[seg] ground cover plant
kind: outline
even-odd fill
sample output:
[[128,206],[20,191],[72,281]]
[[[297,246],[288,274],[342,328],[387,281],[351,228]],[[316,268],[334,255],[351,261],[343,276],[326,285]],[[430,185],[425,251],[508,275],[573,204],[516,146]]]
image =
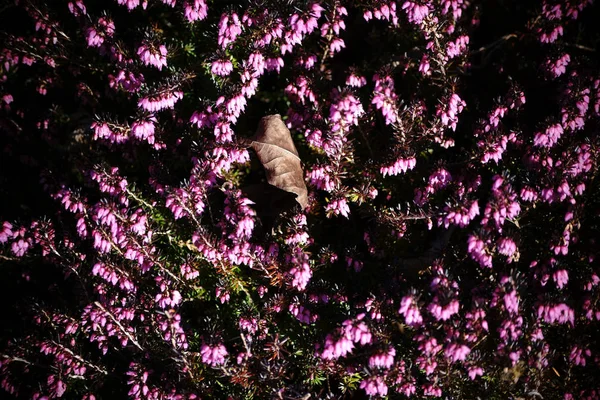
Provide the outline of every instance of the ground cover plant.
[[600,84],[598,6],[589,0],[524,1],[411,0],[406,1],[144,0],[17,0],[0,7],[0,345],[0,387],[5,397],[43,399],[348,399],[355,398],[534,399],[600,399],[599,154]]

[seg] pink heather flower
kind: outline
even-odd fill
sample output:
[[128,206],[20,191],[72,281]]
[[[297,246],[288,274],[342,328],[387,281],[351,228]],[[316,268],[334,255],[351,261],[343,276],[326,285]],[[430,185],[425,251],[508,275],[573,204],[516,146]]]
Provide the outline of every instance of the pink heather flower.
[[226,59],[224,60],[220,60],[214,61],[211,65],[211,70],[212,74],[219,76],[226,76],[230,74],[233,70],[233,65],[231,61]]
[[346,80],[346,85],[353,87],[362,87],[366,85],[367,84],[367,80],[364,76],[360,76],[353,73],[351,74],[350,74]]
[[469,42],[469,37],[464,35],[459,37],[453,42],[449,42],[446,51],[447,56],[451,59],[458,56],[462,54],[467,50],[467,46]]
[[265,60],[265,69],[268,71],[276,71],[279,73],[281,69],[284,65],[284,60],[280,57],[276,57],[278,58],[269,58]]
[[71,13],[76,17],[87,14],[87,10],[85,5],[83,4],[82,0],[77,0],[73,3],[74,2],[69,2],[68,4],[68,8]]
[[570,323],[573,327],[575,323],[575,317],[574,310],[565,304],[561,303],[556,305],[543,305],[539,306],[538,311],[538,318],[542,319],[546,322],[551,324],[557,322],[560,324]]
[[131,131],[133,136],[142,141],[147,141],[150,145],[155,143],[154,131],[155,133],[155,125],[156,121],[155,117],[151,117],[147,120],[140,120],[133,123],[131,127]]
[[443,7],[442,10],[442,14],[446,14],[450,12],[451,9],[452,11],[452,15],[455,20],[457,20],[461,17],[462,13],[462,7],[464,7],[465,1],[466,0],[443,0],[441,3]]
[[205,0],[193,0],[193,2],[184,2],[184,14],[186,18],[187,18],[189,22],[193,22],[198,20],[202,20],[207,17],[208,8]]
[[94,131],[93,140],[104,139],[108,140],[112,143],[125,143],[128,139],[127,132],[122,129],[111,129],[107,123],[95,122],[90,126]]
[[303,105],[307,103],[317,105],[318,103],[315,94],[311,88],[311,84],[306,77],[301,75],[302,76],[297,77],[295,83],[292,83],[286,87],[285,92],[290,98],[297,102],[299,102]]
[[554,280],[558,288],[561,289],[568,283],[569,279],[568,273],[567,270],[562,269],[555,272],[554,272],[553,276],[553,280]]
[[417,162],[415,157],[409,157],[407,158],[400,158],[396,160],[393,164],[386,166],[381,167],[380,170],[384,178],[386,175],[393,176],[404,173],[415,168]]
[[573,347],[570,354],[569,359],[574,365],[582,366],[586,366],[586,357],[589,358],[591,357],[592,353],[589,349],[584,349],[577,346],[573,346]]
[[332,40],[329,47],[330,49],[331,54],[334,54],[340,51],[341,51],[341,49],[346,47],[344,42],[342,39],[338,38],[337,38],[333,40]]
[[303,323],[308,324],[315,323],[318,319],[318,315],[312,314],[310,310],[301,305],[295,303],[291,303],[289,307],[290,313],[298,320]]
[[383,3],[380,7],[373,10],[368,10],[364,12],[363,16],[366,21],[368,21],[374,18],[380,20],[384,20],[391,21],[394,26],[398,26],[398,18],[396,12],[396,2],[390,2],[389,4]]
[[220,287],[217,287],[215,291],[217,297],[221,303],[222,304],[229,302],[230,298],[230,292]]
[[445,321],[451,318],[452,315],[458,313],[459,309],[459,303],[457,300],[453,300],[445,306],[441,306],[437,301],[437,296],[432,303],[428,306],[428,310],[436,320],[440,320]]
[[349,207],[345,198],[340,198],[338,199],[334,199],[327,205],[325,209],[330,213],[334,215],[341,215],[348,218],[350,211]]
[[412,1],[407,1],[402,5],[402,9],[406,12],[409,22],[414,23],[412,24],[420,25],[423,21],[429,14],[429,8],[426,4],[420,5]]
[[[362,322],[356,323],[350,320],[343,321],[343,328],[344,336],[349,339],[356,343],[360,343],[362,345],[370,344],[372,341],[372,335],[370,331],[366,325]],[[361,315],[364,317],[364,314]]]
[[419,65],[419,69],[418,69],[421,74],[425,76],[431,75],[430,67],[429,58],[427,55],[423,55]]
[[124,70],[120,70],[116,77],[110,74],[108,75],[109,81],[109,86],[115,90],[124,90],[132,93],[138,91],[144,81],[144,77],[140,74],[136,76],[133,72],[127,72]]
[[312,69],[317,62],[317,57],[313,55],[309,56],[306,56],[308,57],[302,56],[298,57],[297,61],[297,65],[299,65],[308,70]]
[[498,253],[499,253],[508,257],[511,257],[517,250],[516,244],[515,243],[512,239],[508,238],[502,238],[498,240],[497,247]]
[[316,187],[317,189],[324,190],[331,192],[335,189],[336,185],[335,180],[331,176],[333,172],[330,166],[323,166],[319,167],[315,167],[309,174],[310,183]]
[[387,396],[388,388],[384,381],[382,377],[379,376],[375,377],[371,377],[362,381],[360,384],[360,388],[365,390],[365,393],[370,396],[376,396],[383,397]]
[[240,330],[253,334],[258,330],[258,324],[256,319],[254,318],[250,318],[250,319],[241,317],[239,321],[239,326]]
[[190,119],[191,123],[196,125],[199,129],[206,128],[210,128],[214,127],[218,120],[218,114],[212,110],[212,107],[208,106],[206,111],[201,112],[195,111]]
[[263,75],[266,67],[265,60],[264,56],[259,52],[254,52],[250,54],[248,60],[244,62],[252,69],[252,77],[259,77]]
[[105,38],[109,38],[113,36],[115,31],[115,26],[112,20],[102,17],[98,19],[96,28],[91,27],[86,30],[87,36],[88,47],[100,47],[104,42]]
[[537,200],[538,196],[537,192],[533,189],[527,186],[521,190],[520,195],[521,199],[524,201],[529,202],[533,202]]
[[492,268],[492,256],[488,252],[485,244],[483,240],[474,235],[470,235],[468,239],[468,252],[472,258],[476,261],[483,267]]
[[300,290],[304,290],[312,276],[312,272],[310,268],[308,263],[305,262],[298,266],[293,267],[289,272],[292,276],[292,286]]
[[[295,45],[301,44],[305,36],[313,32],[318,26],[317,18],[315,13],[311,13],[308,18],[304,18],[296,14],[291,15],[288,20],[289,29],[286,29],[283,35],[283,43],[281,46],[281,50],[282,56],[288,52],[292,52]],[[340,25],[336,21],[336,25],[339,31]],[[279,36],[279,32],[277,32],[275,36]],[[342,20],[341,24],[344,24]],[[318,14],[320,14],[319,10]]]
[[154,97],[149,97],[141,98],[138,102],[138,107],[150,112],[156,112],[165,109],[170,109],[174,108],[174,104],[183,98],[183,92],[179,91],[174,91],[172,92],[166,92],[158,96]]
[[20,257],[24,256],[27,252],[31,245],[30,240],[19,239],[14,241],[11,246],[11,249],[13,253],[16,257]]
[[345,134],[348,130],[350,126],[354,126],[358,125],[358,118],[364,114],[364,110],[359,100],[351,94],[347,93],[338,97],[337,102],[332,103],[329,110],[329,117],[331,121],[331,131],[335,133],[341,133]]
[[182,297],[180,293],[176,289],[169,294],[168,291],[164,293],[160,294],[160,293],[156,295],[155,300],[159,307],[165,309],[170,307],[171,308],[176,306],[180,304]]
[[438,344],[437,339],[421,335],[416,337],[419,342],[418,350],[420,350],[424,355],[428,356],[432,356],[439,352],[442,348],[442,345]]
[[560,124],[555,124],[548,127],[544,133],[536,133],[534,140],[534,145],[538,147],[544,147],[549,148],[558,142],[558,140],[562,135],[564,131]]
[[563,36],[564,31],[562,26],[558,25],[550,32],[542,32],[539,37],[540,42],[545,43],[551,43],[555,42],[558,38],[558,37]]
[[199,271],[186,264],[182,264],[180,268],[180,272],[181,276],[185,278],[187,280],[193,280],[199,276]]
[[551,74],[555,77],[558,77],[562,75],[566,72],[566,68],[570,62],[570,57],[568,54],[564,54],[555,61],[547,60],[546,67]]
[[373,369],[376,368],[380,368],[389,369],[394,363],[394,358],[396,354],[395,348],[391,347],[386,351],[377,353],[373,355],[369,358],[369,367]]
[[312,146],[318,148],[323,148],[324,143],[323,142],[323,136],[322,132],[318,129],[307,129],[305,132],[305,136],[307,140],[308,143]]
[[[130,11],[139,6],[140,4],[140,0],[117,0],[118,4],[122,5],[126,5],[129,11]],[[146,9],[147,5],[147,0],[144,0],[142,4],[142,8]]]
[[88,47],[100,47],[104,41],[104,37],[96,31],[96,29],[89,27],[86,32],[87,36]]
[[519,303],[519,298],[517,293],[516,290],[511,291],[511,292],[504,295],[504,304],[507,311],[511,314],[516,314],[518,313]]
[[162,66],[167,67],[167,49],[164,45],[160,45],[156,48],[147,44],[144,44],[138,48],[137,53],[143,63],[148,66],[154,66],[160,70],[162,70]]
[[438,107],[436,115],[441,118],[441,121],[444,126],[449,126],[455,132],[458,121],[458,114],[460,114],[466,106],[466,103],[456,94],[452,94],[448,102],[442,104]]
[[468,369],[468,373],[469,377],[471,380],[475,380],[477,376],[482,376],[484,372],[482,368],[478,367],[472,367]]
[[371,103],[375,105],[376,109],[381,110],[383,116],[384,116],[386,125],[394,124],[398,119],[398,114],[397,103],[398,97],[394,90],[394,80],[388,75],[381,77],[377,74],[372,77],[375,83],[374,96]]
[[238,36],[242,33],[242,26],[239,18],[237,14],[235,13],[228,15],[224,13],[221,17],[220,21],[218,25],[219,29],[218,34],[218,43],[224,50],[228,47],[230,43],[234,42]]
[[449,206],[445,206],[444,209],[447,213],[446,215],[438,219],[438,223],[439,225],[443,224],[447,229],[451,223],[452,224],[462,227],[466,227],[480,212],[479,206],[477,200],[474,200],[470,205],[468,209],[463,206],[459,206],[451,210]]
[[433,193],[439,189],[446,187],[452,180],[452,176],[448,170],[441,168],[431,174],[428,179],[428,183],[427,192]]
[[464,345],[460,345],[453,343],[446,347],[445,351],[445,355],[448,360],[452,363],[459,361],[464,361],[471,350],[468,346]]
[[13,225],[6,221],[2,223],[2,230],[0,230],[0,243],[6,243],[10,237],[11,238],[13,235],[13,230],[12,232]]
[[332,360],[344,357],[354,349],[354,343],[349,339],[345,337],[341,337],[336,341],[334,340],[332,335],[328,334],[325,340],[325,343],[322,351],[320,357],[326,360]]
[[228,354],[228,353],[224,345],[220,344],[213,347],[203,344],[201,347],[202,360],[204,363],[214,367],[221,365],[225,363],[225,358]]
[[401,305],[399,310],[399,314],[404,315],[405,319],[405,323],[409,326],[415,326],[420,325],[423,321],[422,317],[419,310],[418,306],[412,296],[404,296],[401,301]]

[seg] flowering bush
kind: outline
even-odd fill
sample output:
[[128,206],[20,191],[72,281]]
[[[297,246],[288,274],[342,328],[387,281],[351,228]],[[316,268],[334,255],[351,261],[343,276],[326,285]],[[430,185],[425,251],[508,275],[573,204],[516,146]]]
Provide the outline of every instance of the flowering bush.
[[[599,164],[600,72],[596,26],[600,13],[591,0],[496,1],[436,0],[295,1],[119,0],[66,2],[19,0],[1,9],[0,94],[0,225],[0,294],[4,311],[0,326],[0,386],[5,393],[20,398],[143,399],[260,398],[285,399],[379,397],[600,399],[600,270],[598,257],[600,195]],[[275,201],[251,200],[248,188],[265,182],[264,171],[246,144],[264,115],[279,113],[293,134],[309,193],[307,206],[283,210]]]

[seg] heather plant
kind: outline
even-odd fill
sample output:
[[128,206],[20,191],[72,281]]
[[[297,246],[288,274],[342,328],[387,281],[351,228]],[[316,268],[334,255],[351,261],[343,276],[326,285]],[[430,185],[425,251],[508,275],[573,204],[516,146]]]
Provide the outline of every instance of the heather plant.
[[[38,399],[237,399],[440,398],[451,399],[600,399],[600,273],[598,254],[600,237],[599,127],[600,110],[599,9],[591,0],[493,1],[442,0],[288,1],[145,0],[65,1],[17,0],[0,8],[0,297],[3,307],[0,326],[0,387],[6,397]],[[264,116],[279,114],[292,135],[308,194],[266,184],[278,164],[261,158],[256,145],[248,146]]]

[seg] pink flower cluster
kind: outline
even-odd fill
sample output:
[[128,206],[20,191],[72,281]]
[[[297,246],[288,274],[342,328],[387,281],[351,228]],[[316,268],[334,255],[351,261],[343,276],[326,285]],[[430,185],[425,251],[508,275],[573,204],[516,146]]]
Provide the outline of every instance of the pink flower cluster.
[[369,367],[373,369],[376,368],[380,368],[387,369],[391,368],[394,363],[394,358],[396,354],[396,350],[392,347],[389,347],[386,351],[372,355],[369,359]]
[[202,362],[210,366],[215,367],[219,366],[225,363],[228,352],[223,344],[219,344],[214,346],[210,346],[205,343],[201,347],[200,352],[202,356]]
[[138,48],[137,53],[141,60],[144,64],[149,66],[153,66],[162,71],[162,68],[167,66],[167,49],[165,45],[154,46],[150,44],[143,44]]
[[189,22],[193,22],[207,18],[208,8],[205,0],[193,0],[193,2],[186,1],[184,4],[184,14]]
[[229,45],[235,41],[238,36],[242,33],[242,27],[240,19],[236,13],[232,13],[231,15],[223,14],[219,22],[218,40],[218,44],[225,50]]
[[415,168],[417,161],[415,157],[410,157],[406,158],[399,158],[392,164],[387,166],[383,166],[379,169],[384,178],[386,175],[393,176],[397,175],[401,173],[404,173]]
[[348,218],[350,211],[349,207],[345,198],[338,198],[330,201],[325,208],[329,215],[341,215]]
[[412,296],[404,296],[401,301],[401,305],[399,311],[398,309],[399,314],[404,315],[405,319],[405,323],[409,326],[417,326],[424,322],[418,306],[415,300]]
[[211,73],[218,76],[226,76],[230,74],[233,70],[233,65],[231,61],[226,59],[222,60],[218,60],[214,61],[211,65]]
[[177,101],[183,98],[183,92],[179,91],[166,91],[158,95],[147,97],[141,98],[138,102],[138,107],[150,112],[155,112],[160,111],[164,109],[172,109]]
[[449,42],[447,46],[447,50],[446,51],[448,58],[452,59],[453,58],[459,56],[465,52],[467,48],[469,41],[469,36],[463,35],[459,37],[453,42]]
[[370,396],[378,396],[383,397],[387,396],[388,392],[388,388],[384,381],[382,377],[378,376],[375,376],[368,379],[363,380],[360,384],[360,388],[365,390],[365,393]]
[[[126,5],[128,9],[130,11],[134,9],[140,5],[140,0],[117,0],[118,4],[122,5]],[[148,2],[147,0],[142,0],[142,9],[146,9]]]
[[489,250],[487,249],[486,242],[477,236],[475,235],[470,235],[468,238],[468,251],[472,259],[476,261],[483,267],[492,268],[492,256]]
[[109,19],[103,17],[98,19],[97,24],[97,28],[91,27],[87,29],[87,41],[89,47],[100,47],[104,42],[106,38],[111,38],[114,34],[115,30],[115,26],[113,21]]
[[331,167],[326,165],[327,166],[316,166],[307,174],[312,184],[318,189],[327,191],[332,192],[336,188],[338,180],[335,178]]
[[448,126],[455,132],[457,126],[458,120],[458,115],[463,111],[467,104],[456,94],[452,94],[449,99],[447,103],[443,103],[442,105],[438,106],[436,114],[440,118],[443,125]]
[[333,360],[342,357],[353,351],[355,343],[359,343],[363,346],[372,342],[372,334],[367,326],[364,322],[361,322],[365,315],[361,314],[357,316],[356,321],[348,320],[344,321],[340,330],[334,334],[328,334],[326,338],[323,350],[320,353],[320,357],[326,360]]
[[546,322],[551,324],[556,323],[563,324],[570,323],[573,327],[575,323],[575,315],[574,310],[567,305],[563,303],[559,304],[551,305],[540,305],[537,312],[538,318],[542,319]]
[[368,10],[363,13],[364,21],[369,21],[374,18],[378,20],[386,20],[391,21],[394,26],[398,26],[398,17],[396,13],[397,6],[395,1],[391,1],[388,3],[384,2],[380,7],[373,10]]
[[394,87],[394,80],[388,75],[381,77],[376,73],[373,77],[375,84],[374,95],[372,103],[376,108],[381,111],[387,125],[394,124],[398,119],[397,101],[398,97],[395,92]]

